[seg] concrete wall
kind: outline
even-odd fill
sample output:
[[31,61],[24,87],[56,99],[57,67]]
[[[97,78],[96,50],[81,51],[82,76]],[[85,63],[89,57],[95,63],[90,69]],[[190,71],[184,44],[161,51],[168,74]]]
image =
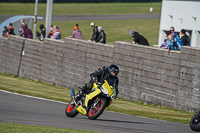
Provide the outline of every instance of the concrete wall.
[[[116,41],[114,44],[99,44],[76,39],[66,38],[62,41],[47,39],[42,42],[26,39],[15,36],[9,36],[8,39],[0,38],[0,72],[5,72],[23,77],[26,77],[32,79],[36,79],[50,83],[76,88],[80,87],[89,81],[89,74],[105,64],[107,66],[113,63],[117,64],[120,69],[119,77],[120,81],[119,86],[119,97],[130,100],[141,101],[148,103],[152,103],[187,111],[194,111],[199,109],[200,102],[200,94],[199,90],[200,86],[200,48],[183,47],[181,51],[173,51],[167,54],[166,50],[157,48],[131,44],[127,42]],[[22,52],[24,55],[20,56]]]

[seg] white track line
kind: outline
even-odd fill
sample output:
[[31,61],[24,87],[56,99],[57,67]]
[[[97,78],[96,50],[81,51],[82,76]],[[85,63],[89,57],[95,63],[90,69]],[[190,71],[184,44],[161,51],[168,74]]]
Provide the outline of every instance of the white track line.
[[69,104],[64,102],[53,100],[43,98],[37,97],[26,95],[21,94],[17,93],[15,93],[3,90],[0,89],[0,93],[1,92],[12,94],[26,97],[30,98],[37,99],[41,100],[54,102],[64,104]]

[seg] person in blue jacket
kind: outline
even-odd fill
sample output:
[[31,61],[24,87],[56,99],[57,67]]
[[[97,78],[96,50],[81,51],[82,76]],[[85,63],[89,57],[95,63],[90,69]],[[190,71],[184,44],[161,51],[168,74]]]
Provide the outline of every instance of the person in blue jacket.
[[170,43],[168,46],[167,52],[169,52],[171,50],[181,50],[181,48],[183,45],[180,39],[176,37],[175,37],[170,33],[172,32],[167,32],[167,38],[169,39]]

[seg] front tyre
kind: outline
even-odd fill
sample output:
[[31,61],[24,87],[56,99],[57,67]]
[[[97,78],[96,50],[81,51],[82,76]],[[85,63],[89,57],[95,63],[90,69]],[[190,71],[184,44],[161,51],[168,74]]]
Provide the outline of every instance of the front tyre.
[[103,98],[100,98],[99,102],[97,103],[95,107],[89,109],[88,116],[89,119],[94,120],[98,118],[103,112],[107,105],[107,99]]
[[198,112],[194,115],[193,116],[190,121],[190,126],[191,130],[196,131],[200,131],[200,111]]
[[65,112],[66,116],[71,117],[76,117],[74,116],[78,115],[79,112],[76,110],[77,108],[75,104],[71,104],[72,102],[73,101],[69,102],[69,103],[66,107]]

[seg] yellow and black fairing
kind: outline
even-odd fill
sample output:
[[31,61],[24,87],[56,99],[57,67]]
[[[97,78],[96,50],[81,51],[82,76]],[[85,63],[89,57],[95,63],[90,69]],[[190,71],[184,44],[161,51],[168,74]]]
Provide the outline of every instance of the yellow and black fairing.
[[85,95],[85,104],[84,102],[85,107],[84,107],[80,105],[79,105],[77,109],[81,114],[86,115],[87,113],[88,105],[90,101],[94,103],[94,102],[98,100],[99,96],[106,97],[108,99],[108,103],[109,103],[107,106],[109,105],[112,100],[111,97],[114,97],[116,94],[116,92],[114,88],[115,80],[116,79],[110,79],[108,80],[104,80],[104,82],[100,85],[99,85],[95,83],[93,83],[93,87],[91,92],[90,93]]

